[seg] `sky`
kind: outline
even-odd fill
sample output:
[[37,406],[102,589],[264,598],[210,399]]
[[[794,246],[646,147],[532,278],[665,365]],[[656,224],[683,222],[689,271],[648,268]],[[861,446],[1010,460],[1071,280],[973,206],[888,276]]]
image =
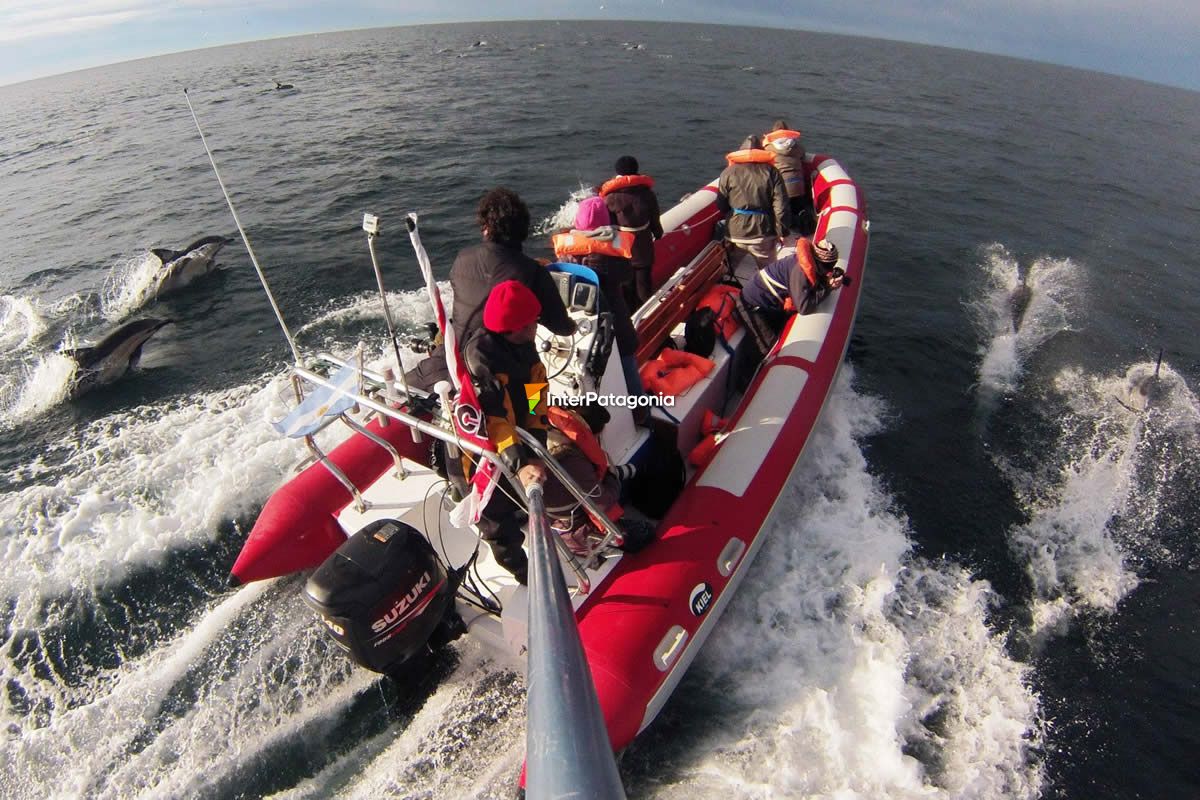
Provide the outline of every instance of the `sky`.
[[198,48],[298,34],[360,28],[476,20],[555,19],[668,20],[782,27],[858,35],[961,48],[1097,70],[1200,91],[1200,0],[864,0],[739,0],[557,0],[493,0],[487,4],[441,0],[65,0],[0,0],[0,85],[104,64]]

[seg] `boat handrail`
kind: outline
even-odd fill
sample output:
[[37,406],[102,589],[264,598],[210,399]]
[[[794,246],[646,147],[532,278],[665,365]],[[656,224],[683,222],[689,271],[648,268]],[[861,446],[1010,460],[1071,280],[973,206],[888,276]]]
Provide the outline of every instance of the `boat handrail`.
[[[398,398],[402,403],[409,397],[415,400],[429,400],[433,398],[432,393],[410,387],[405,391],[401,383],[392,378],[390,382],[394,390],[400,392]],[[389,379],[381,373],[371,369],[354,365],[364,378],[382,387],[389,385]],[[340,368],[354,363],[324,351],[316,354],[315,359]]]
[[[492,462],[501,474],[507,478],[512,486],[521,486],[519,481],[496,452],[484,449],[470,441],[461,438],[454,432],[358,393],[346,390],[309,369],[297,365],[292,367],[293,373],[298,377],[314,385],[323,387],[339,395],[349,396],[361,405],[381,415],[468,452],[477,457]],[[596,506],[550,454],[526,430],[515,428],[524,441],[532,440],[535,445],[532,449],[546,462],[573,495],[583,500],[589,510],[595,510]],[[590,582],[585,567],[579,564],[574,555],[560,540],[557,545],[576,576],[580,594],[590,593]],[[594,555],[594,551],[610,540],[608,535],[604,541],[589,553],[589,561]],[[609,536],[617,529],[608,522]],[[358,496],[357,491],[351,490],[353,495]],[[607,517],[599,516],[607,522]]]
[[388,452],[394,463],[396,474],[402,480],[407,478],[408,474],[401,455],[395,446],[362,424],[343,413],[339,415],[345,425],[355,432],[363,436]]

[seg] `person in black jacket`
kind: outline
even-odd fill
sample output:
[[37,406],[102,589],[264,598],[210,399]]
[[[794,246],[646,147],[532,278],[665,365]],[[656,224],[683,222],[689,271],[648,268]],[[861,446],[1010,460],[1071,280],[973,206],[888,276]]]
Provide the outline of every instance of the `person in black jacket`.
[[514,191],[500,187],[488,191],[479,202],[477,219],[484,242],[460,251],[451,269],[450,279],[454,294],[452,317],[458,342],[465,342],[481,324],[482,313],[489,294],[495,286],[507,280],[517,280],[533,291],[541,306],[540,322],[555,334],[570,335],[575,332],[575,323],[569,317],[556,285],[545,268],[522,252],[522,245],[529,235],[530,216],[527,206]]
[[[456,340],[460,347],[482,326],[481,320],[485,303],[493,288],[506,280],[516,280],[528,287],[538,299],[541,307],[541,324],[557,335],[572,335],[575,331],[575,323],[569,316],[552,278],[541,264],[523,253],[522,246],[530,232],[530,212],[516,192],[500,186],[487,192],[479,202],[476,218],[484,241],[460,251],[451,267],[450,280],[454,296],[451,314]],[[444,355],[440,348],[407,374],[408,385],[430,392],[436,382],[448,378]]]
[[[546,383],[546,371],[539,358],[534,344],[541,305],[534,292],[518,280],[506,280],[490,292],[480,316],[481,324],[464,346],[464,360],[478,391],[478,400],[486,422],[487,436],[508,468],[524,486],[546,481],[546,467],[527,446],[521,443],[514,430],[519,427],[533,433],[544,445],[549,424],[546,414],[546,393],[542,390],[532,410],[524,385]],[[506,480],[500,479],[477,525],[483,539],[488,542],[496,562],[512,573],[521,584],[526,584],[528,563],[523,547],[523,508],[514,500],[522,495]]]
[[659,205],[653,189],[654,181],[650,176],[639,174],[639,165],[636,158],[627,155],[619,158],[615,164],[616,176],[602,184],[600,192],[619,229],[635,235],[631,263],[634,273],[634,290],[631,306],[640,307],[653,293],[652,272],[655,257],[654,240],[661,238],[664,233],[661,223]]

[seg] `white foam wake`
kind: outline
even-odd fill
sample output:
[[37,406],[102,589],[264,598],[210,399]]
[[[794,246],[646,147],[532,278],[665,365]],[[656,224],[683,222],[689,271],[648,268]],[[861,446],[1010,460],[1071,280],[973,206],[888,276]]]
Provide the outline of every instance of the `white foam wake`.
[[774,513],[766,546],[697,665],[712,696],[728,698],[719,713],[704,719],[714,732],[685,756],[690,763],[669,765],[685,775],[677,784],[645,793],[668,798],[715,797],[1036,798],[1043,780],[1031,748],[1043,735],[1037,700],[1028,684],[1028,670],[1005,654],[1003,638],[986,625],[993,590],[955,565],[912,560],[905,520],[893,510],[893,501],[870,474],[857,439],[881,423],[882,410],[876,401],[854,393],[844,372],[801,464]]
[[1013,473],[1012,477],[1030,520],[1009,532],[1010,547],[1029,573],[1033,588],[1031,603],[1033,633],[1042,635],[1062,632],[1073,617],[1090,612],[1111,613],[1138,583],[1137,562],[1160,557],[1159,515],[1172,490],[1174,475],[1194,455],[1200,423],[1200,404],[1179,375],[1164,363],[1161,373],[1158,403],[1147,413],[1133,412],[1120,403],[1134,385],[1153,373],[1154,364],[1141,362],[1120,376],[1092,377],[1076,369],[1065,369],[1055,377],[1054,388],[1067,404],[1058,442],[1045,450],[1055,459],[1039,466],[1037,475]]
[[78,369],[78,364],[74,359],[60,352],[53,352],[42,356],[30,367],[23,369],[17,379],[6,386],[0,397],[0,428],[26,421],[41,415],[60,404],[68,397]]
[[585,185],[581,182],[579,187],[571,192],[567,200],[553,213],[536,224],[532,233],[534,237],[547,236],[574,227],[574,223],[580,202],[585,199],[597,195],[594,187]]
[[21,349],[39,337],[48,327],[47,321],[41,311],[37,302],[21,296],[5,295],[0,297],[0,354]]
[[126,259],[113,266],[105,280],[101,295],[103,317],[110,322],[120,321],[157,298],[158,279],[162,270],[162,262],[154,253],[147,252],[140,255]]
[[[168,552],[212,541],[220,522],[238,517],[260,505],[301,455],[300,445],[275,433],[268,422],[286,414],[285,382],[278,380],[195,396],[162,408],[140,408],[92,422],[77,435],[7,477],[20,488],[0,495],[0,596],[13,605],[16,625],[35,628],[40,622],[37,611],[43,599],[118,583],[134,569],[161,563]],[[329,427],[325,444],[345,436],[337,426]]]

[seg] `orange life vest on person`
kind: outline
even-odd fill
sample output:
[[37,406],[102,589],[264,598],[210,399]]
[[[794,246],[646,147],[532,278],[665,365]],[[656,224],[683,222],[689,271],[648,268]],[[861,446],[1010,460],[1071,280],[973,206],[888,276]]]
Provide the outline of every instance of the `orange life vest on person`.
[[610,192],[623,190],[635,186],[644,186],[648,188],[653,188],[654,184],[654,178],[646,175],[620,175],[610,179],[603,184],[600,189],[600,197],[606,197]]
[[740,292],[739,288],[723,284],[718,284],[710,289],[697,306],[697,308],[710,308],[716,316],[715,322],[722,336],[727,341],[735,334],[740,324],[735,312],[736,306],[735,298]]
[[795,140],[799,140],[802,136],[801,132],[788,129],[783,129],[770,132],[764,135],[762,140],[764,148],[778,141],[791,139]]
[[774,164],[775,154],[765,150],[757,149],[748,149],[730,152],[725,156],[729,165],[745,163],[759,163]]
[[644,364],[639,371],[643,384],[647,391],[663,395],[678,396],[686,391],[709,374],[715,366],[714,362],[706,358],[677,349],[667,348],[662,351],[657,358]]
[[597,478],[603,478],[608,469],[609,464],[608,457],[591,429],[579,414],[568,409],[550,405],[547,409],[547,415],[552,426],[566,436],[596,466]]
[[609,238],[591,236],[591,232],[574,230],[553,235],[552,241],[556,258],[562,258],[568,256],[583,256],[595,254],[627,259],[631,258],[635,236],[631,233],[613,229],[613,236]]
[[803,271],[811,286],[819,286],[816,267],[813,257],[810,242],[807,238],[802,237],[797,240],[796,247],[796,260],[797,264]]

